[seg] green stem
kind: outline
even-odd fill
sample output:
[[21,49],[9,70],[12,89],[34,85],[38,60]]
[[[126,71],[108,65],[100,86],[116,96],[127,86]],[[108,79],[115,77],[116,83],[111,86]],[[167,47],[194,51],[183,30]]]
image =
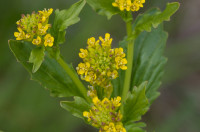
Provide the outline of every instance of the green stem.
[[74,73],[70,68],[60,56],[58,60],[57,58],[58,63],[62,66],[65,71],[70,77],[75,84],[76,85],[83,96],[88,102],[90,102],[89,98],[87,96],[87,89],[85,87],[76,75],[75,73],[74,75]]
[[[126,25],[128,40],[127,56],[127,61],[128,61],[127,65],[127,69],[125,73],[124,84],[122,94],[122,103],[126,101],[126,97],[128,92],[130,88],[131,77],[132,71],[133,60],[134,54],[134,41],[132,38],[130,41],[129,37],[130,38],[132,34],[132,20],[127,22],[126,21]],[[128,17],[132,17],[132,15],[130,11],[128,15]]]

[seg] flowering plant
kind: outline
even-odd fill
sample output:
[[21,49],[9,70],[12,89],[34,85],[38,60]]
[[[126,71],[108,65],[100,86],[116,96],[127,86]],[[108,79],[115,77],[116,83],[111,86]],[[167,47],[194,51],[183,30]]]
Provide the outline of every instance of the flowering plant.
[[[49,24],[49,19],[54,9],[46,9],[26,15],[22,15],[22,18],[16,22],[18,31],[13,33],[17,40],[9,40],[9,45],[11,50],[19,62],[29,71],[32,79],[37,81],[51,91],[51,95],[57,97],[74,97],[74,101],[61,101],[61,107],[67,110],[77,117],[84,119],[86,123],[98,128],[100,132],[143,132],[146,125],[140,121],[142,116],[146,113],[153,102],[159,95],[158,89],[161,84],[161,78],[163,74],[163,68],[167,60],[163,55],[165,45],[167,38],[167,34],[163,29],[163,21],[168,21],[173,14],[178,10],[179,4],[175,2],[167,4],[166,10],[162,11],[156,8],[150,10],[140,15],[133,21],[132,13],[137,11],[145,5],[145,0],[81,0],[74,4],[68,10],[56,10],[53,24]],[[65,42],[66,29],[80,20],[79,14],[87,2],[99,15],[105,15],[109,19],[114,15],[119,14],[126,23],[127,31],[127,36],[119,44],[118,48],[112,48],[112,35],[106,32],[105,37],[96,38],[92,37],[87,40],[87,45],[86,49],[80,49],[79,56],[82,60],[74,70],[73,66],[66,63],[60,55],[60,44]],[[81,81],[87,82],[87,88]]]

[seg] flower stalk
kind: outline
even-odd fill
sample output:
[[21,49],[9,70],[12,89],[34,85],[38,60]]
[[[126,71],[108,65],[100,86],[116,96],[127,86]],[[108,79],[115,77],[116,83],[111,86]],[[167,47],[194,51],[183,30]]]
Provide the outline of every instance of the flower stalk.
[[[127,69],[125,73],[124,84],[122,94],[122,102],[123,104],[126,100],[126,96],[130,88],[131,77],[132,69],[134,54],[134,41],[135,40],[131,39],[128,38],[131,38],[132,32],[132,19],[129,20],[131,21],[126,22],[126,28],[127,32],[128,40],[126,41],[128,41],[127,56],[127,61],[128,61],[127,65]],[[132,13],[130,12],[128,12],[127,16],[128,18],[132,18]]]

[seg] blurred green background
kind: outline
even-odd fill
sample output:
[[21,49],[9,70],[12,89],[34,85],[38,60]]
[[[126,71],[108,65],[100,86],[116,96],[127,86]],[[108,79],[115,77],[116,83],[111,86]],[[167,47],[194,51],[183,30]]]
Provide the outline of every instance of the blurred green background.
[[[82,120],[72,116],[58,105],[60,100],[50,96],[48,91],[36,82],[30,80],[30,77],[28,73],[16,60],[14,56],[9,49],[7,41],[13,38],[13,34],[16,30],[16,26],[15,22],[20,19],[22,13],[29,13],[46,8],[63,9],[67,8],[78,0],[6,0],[8,1],[2,0],[0,6],[0,81],[0,131],[11,132],[81,132],[98,131],[85,124]],[[158,132],[200,132],[200,7],[200,0],[180,0],[181,5],[180,9],[172,18],[170,22],[165,22],[165,30],[169,32],[169,37],[165,54],[168,58],[168,63],[166,67],[162,86],[160,89],[161,95],[154,103],[147,114],[142,118],[147,124],[147,131],[151,132],[155,130]],[[119,16],[115,16],[109,21],[103,16],[97,15],[87,4],[80,15],[81,20],[79,23],[72,26],[67,30],[67,41],[62,47],[62,54],[67,62],[73,62],[73,66],[76,66],[79,61],[78,56],[79,48],[85,47],[87,39],[92,36],[96,37],[104,34],[107,32],[111,33],[115,44],[125,36],[125,27],[124,23]],[[163,10],[168,0],[146,0],[145,8],[140,11],[143,12],[149,8],[158,6]]]

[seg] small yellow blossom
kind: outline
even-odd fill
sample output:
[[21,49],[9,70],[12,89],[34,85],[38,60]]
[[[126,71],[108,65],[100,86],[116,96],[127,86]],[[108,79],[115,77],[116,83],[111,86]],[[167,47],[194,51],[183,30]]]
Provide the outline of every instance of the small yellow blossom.
[[120,112],[119,108],[121,104],[120,102],[121,98],[122,97],[113,98],[110,100],[107,98],[105,98],[101,101],[98,97],[94,97],[92,101],[94,105],[92,107],[89,111],[85,111],[83,112],[83,116],[87,118],[89,123],[91,123],[92,126],[99,128],[99,132],[126,132],[126,130],[123,126],[122,121],[121,123],[122,118],[122,114]]
[[116,132],[115,124],[111,122],[112,123],[108,123],[110,124],[106,126],[103,128],[104,131],[109,132]]
[[120,100],[121,102],[121,97],[119,96],[116,98],[110,100],[113,102],[113,106],[118,107],[121,105]]
[[40,22],[38,25],[38,34],[41,35],[45,35],[46,33],[46,32],[50,26],[50,24],[46,24],[44,27]]
[[121,48],[111,49],[112,39],[109,33],[105,33],[105,38],[101,37],[100,36],[98,41],[93,37],[89,38],[87,42],[88,46],[87,45],[87,49],[80,49],[79,57],[83,59],[83,63],[80,63],[76,69],[77,69],[77,73],[82,77],[80,78],[88,82],[93,86],[97,85],[101,87],[106,89],[105,91],[112,91],[107,89],[113,89],[112,88],[111,79],[116,79],[118,76],[118,70],[120,69],[125,70],[127,69],[126,65],[127,61],[125,57],[125,53],[123,52],[123,48]]
[[94,47],[98,45],[99,45],[99,40],[96,41],[94,37],[92,37],[88,39],[87,43],[89,47]]
[[117,7],[122,11],[127,10],[125,11],[130,11],[130,10],[134,12],[134,11],[138,11],[141,7],[143,7],[144,2],[145,4],[145,0],[114,0],[116,1],[111,4],[115,7]]
[[106,33],[105,35],[105,39],[104,39],[100,36],[99,38],[102,43],[101,45],[104,46],[110,46],[112,42],[112,38],[110,38],[110,34]]
[[112,77],[112,79],[116,79],[118,77],[118,73],[115,69],[113,72],[108,71],[107,74],[107,76]]
[[19,32],[14,32],[14,36],[16,37],[16,40],[22,40],[26,38],[26,36],[24,32],[21,28],[17,27],[19,28],[17,28]]
[[88,72],[88,75],[86,72],[86,76],[85,79],[87,82],[91,82],[93,85],[94,80],[96,80],[96,76],[97,77],[95,73],[93,72]]
[[81,54],[80,52],[79,54],[79,57],[82,58],[83,58],[87,57],[88,53],[88,51],[84,49],[80,49]]
[[53,10],[52,8],[48,9],[49,10],[44,9],[43,11],[39,11],[40,14],[42,14],[42,22],[45,22],[50,15],[52,14]]
[[79,75],[81,75],[85,73],[87,74],[88,70],[90,67],[90,63],[86,62],[87,63],[79,63],[78,67],[76,69]]
[[54,38],[55,37],[53,37],[49,34],[48,34],[43,38],[45,39],[44,44],[46,46],[52,47],[53,46]]
[[36,45],[39,45],[41,43],[41,39],[38,35],[36,39],[33,39],[32,43]]

